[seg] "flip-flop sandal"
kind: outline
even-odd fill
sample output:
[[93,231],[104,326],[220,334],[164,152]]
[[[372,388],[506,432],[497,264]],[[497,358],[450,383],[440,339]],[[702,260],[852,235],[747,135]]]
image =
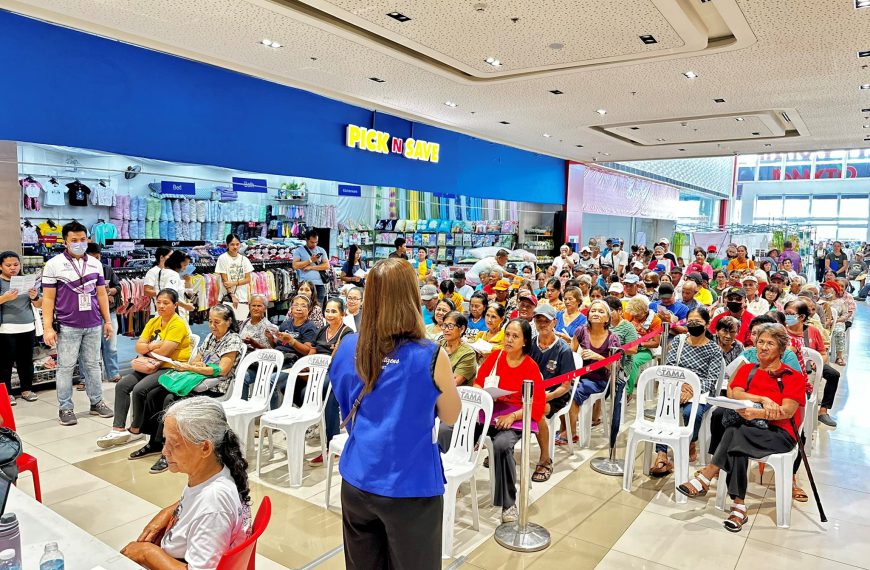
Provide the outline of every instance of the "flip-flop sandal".
[[682,484],[677,487],[677,491],[690,498],[703,497],[707,495],[711,481],[698,472],[695,477],[687,482]]
[[549,480],[552,474],[553,470],[553,464],[552,460],[548,460],[547,464],[537,464],[534,472],[532,475],[531,480],[538,483],[545,482]]
[[650,469],[650,475],[654,477],[664,477],[668,475],[673,472],[673,463],[669,461],[657,461],[654,467]]
[[78,384],[76,384],[75,387],[76,391],[84,391],[85,389],[85,385],[82,383]]
[[806,503],[808,500],[808,496],[804,490],[797,486],[793,486],[792,493],[792,498],[796,501],[802,503]]
[[748,521],[745,504],[734,504],[730,513],[730,515],[723,523],[726,530],[735,533],[739,532],[744,524]]

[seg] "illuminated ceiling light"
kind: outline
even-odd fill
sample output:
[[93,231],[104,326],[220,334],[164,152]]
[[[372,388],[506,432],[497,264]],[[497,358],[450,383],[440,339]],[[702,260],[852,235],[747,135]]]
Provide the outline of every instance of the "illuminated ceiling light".
[[500,67],[502,64],[499,59],[497,59],[493,57],[488,57],[483,61],[486,63],[492,66],[493,67]]
[[444,102],[445,105],[452,108],[456,108],[458,105],[457,103],[448,100]]
[[736,117],[735,119],[736,121],[741,122],[745,120],[743,117]]
[[659,142],[664,142],[667,140],[664,138],[657,138],[656,141]]
[[652,35],[647,34],[649,35],[643,35],[639,36],[640,40],[645,44],[649,45],[652,44],[656,44],[657,42],[656,38]]
[[594,111],[600,115],[606,115],[607,112],[606,109],[601,108]]
[[860,9],[870,7],[870,0],[854,0],[855,9]]
[[610,153],[606,152],[602,152],[599,154],[602,154],[604,156],[610,156]]
[[264,46],[276,49],[283,47],[283,44],[282,44],[278,42],[267,39],[262,39],[259,43]]
[[548,133],[543,133],[543,137],[547,138],[551,138],[552,135]]
[[861,90],[870,90],[870,84],[862,84],[860,87]]
[[691,71],[687,71],[682,74],[688,79],[693,79],[698,77],[698,76],[695,72]]

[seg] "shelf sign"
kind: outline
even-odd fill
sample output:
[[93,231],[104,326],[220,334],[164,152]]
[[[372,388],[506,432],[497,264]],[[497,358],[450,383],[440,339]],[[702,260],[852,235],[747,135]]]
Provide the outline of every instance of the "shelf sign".
[[383,154],[398,154],[410,159],[433,163],[439,163],[440,144],[411,138],[404,139],[392,136],[388,133],[351,124],[348,124],[346,130],[346,139],[345,143],[347,147]]
[[338,196],[361,197],[361,186],[355,185],[349,185],[340,184],[338,187]]
[[267,193],[267,181],[264,179],[258,179],[237,177],[233,177],[232,180],[233,186],[233,190],[237,192],[244,192]]
[[165,181],[161,181],[161,194],[188,195],[195,195],[195,183],[191,182]]

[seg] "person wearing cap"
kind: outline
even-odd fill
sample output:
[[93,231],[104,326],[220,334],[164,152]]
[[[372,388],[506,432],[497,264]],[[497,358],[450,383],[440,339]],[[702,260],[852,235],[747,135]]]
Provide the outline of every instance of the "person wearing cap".
[[[666,254],[666,247],[658,243],[654,248],[652,257],[647,265],[648,269],[654,270],[658,273],[665,273],[673,266],[677,264],[675,256],[668,257]],[[662,266],[660,270],[658,266]]]
[[622,250],[621,245],[619,241],[614,241],[608,253],[604,257],[604,262],[611,264],[617,276],[622,277],[626,271],[629,258],[628,253]]
[[467,279],[473,283],[480,281],[480,277],[481,273],[486,272],[490,273],[490,279],[492,279],[492,271],[499,271],[499,279],[503,276],[508,279],[512,279],[517,276],[506,269],[509,253],[506,249],[499,249],[494,257],[486,257],[476,262],[467,273]]
[[748,258],[748,250],[746,245],[738,245],[736,249],[736,257],[730,260],[727,267],[729,273],[733,271],[755,271],[756,266],[753,260]]
[[713,269],[710,263],[707,262],[706,255],[702,247],[696,247],[693,252],[694,254],[694,260],[686,267],[686,274],[696,272],[701,273],[705,273],[707,276],[712,278],[713,273]]
[[533,318],[535,309],[538,304],[537,298],[532,292],[524,288],[519,290],[517,295],[516,310],[509,314],[510,319],[520,318],[530,323],[534,332]]
[[580,268],[584,270],[589,270],[590,268],[594,268],[598,266],[598,260],[592,257],[592,249],[589,247],[583,247],[580,252],[580,257],[575,266]]
[[501,279],[495,283],[490,301],[494,302],[506,307],[510,288],[510,282],[504,279]]
[[670,268],[669,273],[671,280],[672,286],[673,284],[676,290],[680,287],[683,276],[683,268],[678,265],[674,265]]
[[560,255],[554,259],[553,264],[556,269],[556,274],[560,274],[563,269],[573,270],[574,267],[578,260],[578,256],[573,252],[570,245],[566,244],[562,244],[560,247]]
[[646,268],[645,264],[640,261],[633,261],[631,264],[631,271],[634,275],[641,276]]
[[[650,310],[654,311],[663,322],[668,322],[673,326],[686,319],[689,309],[675,298],[675,289],[671,283],[661,283],[658,289],[658,294],[659,300],[650,304]],[[675,334],[671,328],[671,334]]]
[[836,355],[835,363],[840,366],[845,366],[845,361],[843,358],[843,354],[845,347],[845,334],[846,328],[845,324],[848,319],[848,313],[846,305],[843,299],[843,290],[841,286],[837,281],[830,280],[823,283],[823,297],[830,306],[831,309],[837,311],[837,318],[833,325],[832,332],[832,341]]
[[707,247],[706,260],[710,265],[714,272],[722,267],[723,263],[717,254],[717,249],[715,245],[711,245]]
[[420,289],[420,293],[422,304],[422,310],[424,325],[432,325],[434,321],[433,318],[433,314],[439,299],[439,292],[437,288],[431,285],[425,285]]
[[622,282],[624,295],[622,297],[623,307],[629,299],[637,297],[643,298],[645,300],[649,303],[648,297],[638,292],[638,287],[641,280],[639,276],[633,273],[629,273],[623,277]]
[[455,271],[453,274],[453,281],[455,285],[455,289],[463,298],[465,302],[469,301],[474,292],[474,288],[466,283],[466,275],[464,271],[460,269]]
[[767,313],[770,309],[770,304],[762,297],[758,293],[758,278],[754,275],[750,274],[743,277],[742,281],[742,285],[745,292],[745,301],[747,310],[754,315],[759,315]]
[[784,271],[780,270],[775,272],[771,274],[769,278],[770,284],[778,286],[781,290],[785,290],[788,286],[787,284],[790,284],[790,277],[788,273]]
[[611,283],[611,277],[613,274],[613,266],[608,262],[602,261],[600,268],[600,273],[596,282],[596,284],[606,290],[608,289]]
[[752,339],[750,333],[751,322],[755,315],[749,312],[746,308],[746,294],[743,288],[737,287],[731,287],[726,289],[723,293],[726,309],[715,316],[708,327],[711,334],[715,334],[718,321],[725,316],[732,316],[740,322],[740,327],[737,334],[737,340],[741,342],[745,348],[753,347]]
[[670,243],[668,239],[663,237],[659,240],[658,244],[662,246],[664,250],[664,257],[669,260],[670,260],[673,265],[677,265],[677,258],[675,253],[670,250]]
[[608,294],[617,298],[622,299],[624,295],[624,288],[622,283],[617,282],[615,283],[611,283],[608,289]]
[[[557,313],[551,305],[542,304],[534,309],[533,320],[538,333],[532,345],[530,356],[538,366],[544,381],[563,375],[575,370],[573,354],[569,345],[563,339],[556,336],[555,332]],[[553,471],[553,463],[549,453],[549,426],[546,420],[538,423],[537,438],[540,450],[540,457],[531,481],[540,482],[548,481]],[[558,385],[546,389],[546,398],[545,417],[550,418],[569,404],[571,381],[566,381]]]

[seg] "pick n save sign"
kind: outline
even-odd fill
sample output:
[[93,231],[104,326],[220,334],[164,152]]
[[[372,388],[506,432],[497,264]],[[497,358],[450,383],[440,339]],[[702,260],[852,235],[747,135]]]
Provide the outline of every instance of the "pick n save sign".
[[409,159],[435,163],[439,163],[440,144],[412,138],[404,139],[392,136],[388,133],[351,124],[348,124],[346,130],[346,147],[384,154],[399,154]]

